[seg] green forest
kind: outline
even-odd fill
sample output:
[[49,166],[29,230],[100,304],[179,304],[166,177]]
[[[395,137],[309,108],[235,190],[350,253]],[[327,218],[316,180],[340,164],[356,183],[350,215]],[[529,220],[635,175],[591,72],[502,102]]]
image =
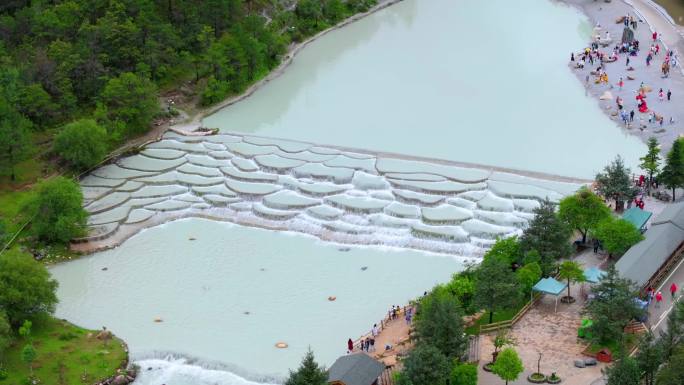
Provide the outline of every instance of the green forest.
[[[55,166],[44,161],[76,169],[88,168],[104,155],[101,147],[91,155],[89,146],[68,146],[79,137],[95,135],[98,143],[105,143],[105,153],[130,138],[145,133],[153,121],[178,112],[164,104],[161,95],[182,89],[193,105],[211,105],[244,90],[279,64],[287,47],[337,23],[352,14],[368,10],[376,0],[302,0],[297,2],[280,0],[13,0],[0,3],[0,169],[4,182],[20,180],[28,182]],[[53,138],[63,135],[60,146],[52,146]]]

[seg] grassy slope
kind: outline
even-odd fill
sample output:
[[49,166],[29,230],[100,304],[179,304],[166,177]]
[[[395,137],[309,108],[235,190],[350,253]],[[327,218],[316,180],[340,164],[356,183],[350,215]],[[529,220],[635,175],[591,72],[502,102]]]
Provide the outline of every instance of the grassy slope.
[[[121,341],[115,339],[108,342],[107,347],[99,340],[94,337],[97,333],[80,328],[63,321],[48,317],[41,320],[36,320],[33,327],[32,336],[37,353],[37,358],[33,365],[35,376],[41,380],[41,384],[48,385],[63,385],[92,384],[113,374],[127,356]],[[25,342],[19,338],[5,354],[5,364],[9,375],[7,379],[0,381],[1,385],[20,385],[29,376],[29,368],[21,359],[21,351]],[[91,339],[87,336],[92,333]]]

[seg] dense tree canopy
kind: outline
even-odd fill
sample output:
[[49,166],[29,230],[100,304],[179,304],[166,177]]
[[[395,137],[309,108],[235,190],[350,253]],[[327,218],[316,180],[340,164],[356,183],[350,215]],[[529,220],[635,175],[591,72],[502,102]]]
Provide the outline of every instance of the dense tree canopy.
[[630,222],[620,218],[608,217],[600,222],[593,233],[595,237],[601,240],[603,248],[611,255],[620,255],[626,252],[629,248],[643,239],[641,232]]
[[535,216],[523,233],[520,239],[520,246],[523,252],[527,252],[535,250],[540,254],[541,260],[541,265],[543,272],[547,274],[551,272],[557,259],[568,256],[572,251],[569,240],[570,241],[572,230],[566,222],[560,219],[556,212],[556,206],[547,199],[541,203],[540,207],[534,210]]
[[127,72],[109,80],[104,88],[100,97],[96,115],[109,129],[115,138],[126,137],[132,134],[143,133],[150,124],[153,118],[159,109],[156,94],[156,88],[152,82],[145,78],[132,73]]
[[398,385],[445,385],[449,376],[450,367],[448,359],[435,347],[428,344],[419,344],[410,352],[404,363],[404,368],[397,382]]
[[593,321],[591,328],[593,337],[597,342],[602,343],[616,342],[620,341],[625,326],[633,319],[643,314],[643,312],[637,305],[634,300],[638,294],[633,282],[619,276],[618,272],[612,264],[600,281],[592,288],[595,298],[587,304],[586,308]]
[[595,229],[598,224],[604,219],[610,216],[610,210],[604,203],[600,197],[590,191],[584,186],[574,194],[566,197],[561,200],[559,206],[559,217],[582,234],[582,242],[586,242],[586,237],[589,230]]
[[83,169],[87,169],[95,165],[103,159],[107,151],[107,134],[106,130],[91,119],[82,119],[66,125],[62,130],[55,138],[53,145],[55,152],[72,167],[77,170]]
[[18,163],[28,157],[31,146],[30,132],[31,122],[12,106],[12,103],[0,96],[0,172],[7,175],[10,175],[12,180],[16,180],[16,173],[15,168]]
[[290,43],[303,40],[355,13],[368,10],[377,0],[301,0],[293,8],[289,2],[259,0],[65,0],[59,1],[41,0],[27,1],[0,1],[0,171],[13,175],[14,166],[29,154],[30,130],[51,129],[80,118],[95,117],[108,131],[111,144],[145,132],[158,111],[158,89],[179,91],[193,103],[196,98],[203,104],[212,104],[243,90],[277,66]]
[[467,340],[464,334],[464,327],[462,318],[463,313],[459,305],[454,298],[445,290],[441,287],[438,287],[420,301],[420,312],[416,318],[415,329],[419,342],[429,344],[435,347],[444,355],[450,359],[458,359],[464,354],[467,344]]
[[82,234],[87,218],[87,213],[82,207],[83,196],[80,188],[77,183],[72,180],[61,177],[57,177],[43,182],[38,186],[36,196],[31,204],[31,209],[34,216],[31,226],[34,233],[42,240],[49,242],[66,243],[72,238]]
[[492,322],[494,312],[509,308],[515,305],[518,301],[520,297],[520,285],[508,264],[500,259],[495,257],[485,256],[480,266],[476,271],[475,292],[475,302],[480,306],[489,312],[489,322]]
[[605,370],[608,377],[607,385],[640,385],[641,381],[640,369],[636,360],[630,356],[624,355],[610,367]]
[[3,309],[10,323],[16,327],[26,320],[40,313],[51,313],[54,309],[57,302],[55,291],[58,283],[52,279],[45,266],[35,261],[30,255],[12,251],[0,254],[0,309]]

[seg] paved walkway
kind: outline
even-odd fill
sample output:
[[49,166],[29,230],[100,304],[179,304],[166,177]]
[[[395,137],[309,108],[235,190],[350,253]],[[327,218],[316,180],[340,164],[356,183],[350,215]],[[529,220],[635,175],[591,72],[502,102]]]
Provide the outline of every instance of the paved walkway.
[[[404,317],[403,308],[397,318],[393,320],[386,318],[381,322],[384,327],[380,328],[381,323],[378,323],[379,333],[375,340],[375,351],[368,352],[373,357],[384,362],[386,366],[394,366],[397,362],[397,355],[401,356],[407,353],[412,344],[408,341],[410,326],[406,321]],[[355,343],[355,351],[361,350],[358,347],[358,339]],[[369,333],[360,338],[364,339],[371,335],[369,330]],[[391,346],[390,350],[384,350],[387,345]]]
[[[536,371],[540,351],[543,355],[541,365],[541,371],[549,376],[554,371],[563,379],[563,383],[571,385],[587,385],[597,378],[601,377],[601,371],[603,364],[597,366],[580,369],[573,366],[574,359],[586,358],[581,353],[587,345],[577,338],[577,329],[581,322],[580,312],[585,303],[581,291],[582,285],[571,284],[571,295],[576,298],[576,302],[572,304],[566,304],[558,302],[557,312],[554,312],[555,302],[555,296],[543,295],[539,302],[512,328],[510,334],[517,342],[515,349],[521,357],[526,371],[519,380],[510,384],[527,384],[526,376]],[[590,249],[579,254],[575,260],[585,267],[598,266],[604,261],[604,257],[594,254]],[[481,364],[491,361],[491,355],[494,350],[493,341],[494,335],[483,335],[481,339]],[[486,372],[480,367],[479,372],[480,378],[479,385],[498,385],[502,382],[498,377]]]

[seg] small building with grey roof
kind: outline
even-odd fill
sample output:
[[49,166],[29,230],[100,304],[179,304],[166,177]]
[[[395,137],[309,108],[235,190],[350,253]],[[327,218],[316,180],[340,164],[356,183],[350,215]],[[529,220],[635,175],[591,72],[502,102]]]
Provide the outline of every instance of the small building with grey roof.
[[641,288],[653,286],[657,283],[661,271],[676,259],[680,258],[684,247],[684,202],[667,205],[659,215],[652,222],[650,227],[644,234],[644,239],[629,249],[615,265],[620,275],[633,281]]
[[379,379],[385,367],[382,363],[374,359],[362,352],[358,352],[343,356],[338,358],[328,371],[328,383],[331,385],[378,385]]

